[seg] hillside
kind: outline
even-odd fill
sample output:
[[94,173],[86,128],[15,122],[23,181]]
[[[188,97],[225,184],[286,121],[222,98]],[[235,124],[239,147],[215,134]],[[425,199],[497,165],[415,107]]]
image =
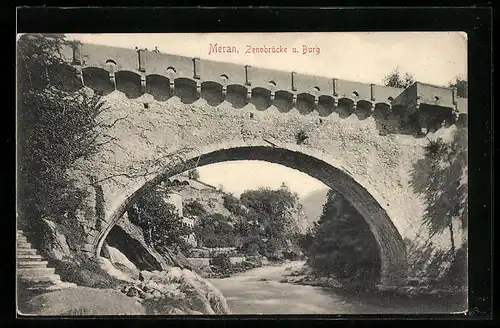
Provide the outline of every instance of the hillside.
[[[236,218],[224,205],[224,197],[226,193],[212,186],[203,183],[197,180],[190,179],[185,176],[178,176],[171,180],[179,182],[174,185],[170,185],[170,188],[178,192],[182,197],[182,202],[185,207],[189,202],[197,201],[209,215],[214,214],[221,214],[230,218],[233,223]],[[290,214],[295,218],[299,232],[305,232],[312,223],[312,222],[306,215],[300,200],[295,204],[297,205],[290,209]],[[315,204],[314,200],[307,203],[310,204]],[[313,205],[309,207],[315,207]]]
[[309,225],[318,220],[322,212],[323,206],[326,201],[326,195],[329,189],[322,189],[310,193],[304,197],[299,200],[301,204]]

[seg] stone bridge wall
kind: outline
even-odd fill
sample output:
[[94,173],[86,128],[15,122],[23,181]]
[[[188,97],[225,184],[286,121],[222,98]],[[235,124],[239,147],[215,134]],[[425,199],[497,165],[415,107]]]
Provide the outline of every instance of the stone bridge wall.
[[[344,172],[368,191],[391,219],[399,234],[404,237],[413,238],[419,229],[423,208],[422,200],[414,194],[410,185],[410,173],[418,159],[422,157],[425,140],[402,134],[381,135],[378,123],[372,116],[361,121],[355,114],[343,119],[336,113],[324,118],[315,112],[305,116],[295,109],[283,114],[273,107],[265,111],[259,111],[251,104],[239,110],[225,103],[217,107],[209,106],[203,98],[191,104],[183,104],[177,97],[163,103],[152,101],[146,109],[141,102],[127,98],[117,90],[105,98],[109,107],[102,115],[107,122],[116,122],[107,133],[115,140],[105,146],[99,154],[75,167],[75,176],[80,176],[83,185],[90,185],[87,175],[92,175],[103,192],[104,221],[92,223],[88,229],[89,245],[83,248],[91,252],[98,251],[103,241],[103,232],[110,229],[113,221],[138,194],[133,194],[147,182],[152,185],[156,176],[167,170],[166,165],[172,161],[164,155],[180,150],[189,149],[186,158],[199,160],[199,155],[222,149],[248,146],[289,149],[324,161]],[[290,165],[321,180],[335,189],[340,180],[328,181],[330,175],[322,173],[323,166],[314,167],[314,161]],[[297,135],[303,131],[308,136],[301,145],[297,145]],[[348,200],[363,202],[363,198],[355,200],[357,193],[353,192]],[[170,174],[178,173],[180,168]],[[219,161],[227,160],[222,156]]]
[[[164,179],[194,167],[230,160],[252,159],[269,161],[297,169],[314,177],[342,193],[366,219],[377,240],[381,254],[383,283],[392,284],[401,274],[406,255],[401,236],[412,239],[421,232],[421,220],[424,209],[423,201],[411,188],[411,173],[422,157],[426,139],[419,137],[420,126],[400,109],[394,108],[386,101],[378,103],[346,97],[332,98],[312,92],[300,97],[272,90],[246,89],[213,86],[204,88],[199,84],[177,78],[166,81],[134,73],[110,74],[101,68],[81,72],[80,78],[85,85],[104,95],[107,107],[100,117],[111,125],[105,135],[109,142],[94,157],[78,162],[71,174],[92,193],[80,216],[88,237],[88,244],[82,246],[82,250],[98,256],[108,232],[128,207],[146,190]],[[439,120],[452,118],[451,111],[440,111]],[[99,59],[100,66],[107,65],[105,56]],[[439,129],[439,133],[450,131],[454,126]],[[373,100],[373,92],[365,96]],[[97,60],[94,54],[88,61]]]

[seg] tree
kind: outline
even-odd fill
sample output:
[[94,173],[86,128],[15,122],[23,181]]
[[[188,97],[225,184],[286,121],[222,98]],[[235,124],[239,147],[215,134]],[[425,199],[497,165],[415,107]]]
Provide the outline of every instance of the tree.
[[468,96],[468,81],[459,77],[458,76],[455,80],[455,82],[450,82],[448,85],[448,87],[457,89],[457,96],[460,97],[467,98]]
[[237,216],[243,216],[247,213],[246,212],[242,206],[238,198],[237,199],[234,195],[227,193],[223,195],[223,204],[225,208],[233,214]]
[[295,235],[297,231],[297,222],[292,214],[292,210],[296,205],[298,201],[298,195],[291,192],[286,185],[282,185],[278,190],[274,190],[267,188],[261,188],[257,190],[252,190],[244,192],[240,198],[241,205],[248,209],[246,216],[256,223],[249,224],[243,227],[250,236],[260,240],[265,240],[265,247],[259,249],[263,251],[262,255],[276,254],[282,252],[291,242],[295,242]]
[[384,77],[383,81],[386,86],[397,88],[403,88],[405,89],[412,85],[415,81],[413,75],[409,73],[405,73],[403,76],[399,71],[399,68],[395,68],[392,72],[388,74]]
[[195,224],[194,230],[200,244],[207,247],[234,247],[236,239],[234,229],[230,222],[229,218],[217,213],[214,214],[202,216]]
[[428,227],[431,236],[442,232],[448,228],[450,235],[451,252],[455,253],[454,226],[454,221],[458,221],[462,229],[464,238],[467,227],[468,187],[467,178],[467,129],[458,129],[454,131],[451,141],[446,141],[441,138],[429,141],[425,149],[425,158],[427,170],[422,169],[420,162],[412,174],[412,184],[418,194],[424,194],[426,208],[424,213],[423,220],[424,224]]
[[374,283],[378,280],[380,272],[380,258],[376,241],[363,217],[338,193],[333,190],[329,190],[322,214],[319,220],[313,227],[301,240],[303,251],[308,257],[308,263],[318,272],[322,274],[333,274],[336,278],[365,283]]
[[200,217],[206,215],[207,213],[203,206],[199,201],[195,200],[183,204],[183,212],[188,215],[191,215],[196,217]]
[[198,180],[200,178],[199,171],[197,169],[193,169],[188,172],[188,175],[189,179],[196,180]]
[[141,227],[145,235],[146,242],[151,246],[158,250],[174,246],[184,250],[188,247],[185,241],[182,237],[188,235],[192,232],[190,228],[182,222],[182,218],[178,215],[174,205],[165,202],[162,197],[161,193],[153,189],[141,197],[128,212],[131,222]]
[[104,144],[109,141],[104,136],[105,124],[99,121],[99,114],[104,110],[103,103],[98,95],[87,93],[84,89],[66,91],[62,89],[74,84],[74,78],[54,74],[69,69],[60,53],[65,41],[64,36],[59,35],[55,39],[42,34],[25,34],[20,37],[17,45],[18,55],[17,70],[18,92],[18,188],[19,208],[23,216],[36,220],[41,217],[62,218],[75,212],[82,200],[87,195],[85,191],[77,187],[75,181],[68,176],[67,172],[77,160],[91,156]]

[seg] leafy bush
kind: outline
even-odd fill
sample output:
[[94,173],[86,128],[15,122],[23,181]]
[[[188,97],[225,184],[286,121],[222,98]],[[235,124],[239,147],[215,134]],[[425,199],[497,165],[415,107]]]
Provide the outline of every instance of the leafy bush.
[[188,215],[192,215],[197,217],[202,216],[207,214],[207,213],[203,206],[199,201],[195,200],[193,200],[193,201],[185,203],[183,206],[183,212]]
[[380,257],[376,241],[363,217],[337,192],[330,190],[327,196],[327,201],[324,206],[322,215],[309,234],[302,238],[301,243],[304,248],[303,252],[308,256],[308,262],[315,271],[322,275],[332,275],[339,279],[344,279],[345,282],[375,284],[380,279]]
[[193,169],[188,172],[188,177],[191,179],[196,180],[200,178],[200,175],[198,170],[197,169]]
[[117,287],[123,282],[111,276],[96,263],[91,260],[80,258],[80,259],[69,261],[64,261],[52,260],[50,264],[52,266],[56,269],[56,273],[60,275],[63,281],[71,282],[81,286],[97,288],[112,289]]
[[403,75],[400,73],[398,68],[395,68],[391,73],[386,75],[383,80],[384,84],[387,86],[397,88],[403,88],[405,89],[412,85],[415,81],[413,75],[409,73],[406,73]]
[[219,269],[220,271],[225,272],[231,269],[231,263],[229,255],[225,253],[221,253],[214,256],[210,261],[210,265],[215,267]]
[[164,201],[161,194],[156,190],[151,190],[142,197],[130,208],[128,212],[131,222],[137,225],[143,229],[146,242],[151,246],[157,249],[164,247],[174,246],[179,248],[184,251],[189,247],[185,240],[181,237],[191,234],[191,229],[183,223],[174,206]]
[[63,72],[69,69],[61,54],[61,50],[65,42],[64,37],[50,38],[42,34],[23,34],[17,43],[18,57],[17,73],[18,89],[18,164],[19,208],[23,216],[35,220],[47,216],[62,218],[68,213],[75,212],[87,195],[86,191],[78,188],[74,180],[67,173],[78,159],[86,158],[96,153],[99,147],[111,141],[104,131],[110,126],[99,119],[101,112],[105,109],[99,96],[87,93],[84,89],[70,90],[66,87],[74,85],[75,78],[54,76],[53,72]]
[[467,285],[467,248],[465,244],[455,252],[451,250],[444,250],[436,248],[430,241],[421,244],[405,239],[405,243],[407,248],[409,272],[408,273],[409,278],[418,280],[420,284],[430,286],[435,288],[464,287]]
[[231,194],[224,194],[223,197],[223,206],[229,211],[233,214],[237,215],[238,216],[243,216],[247,213],[246,212],[243,208],[239,200]]

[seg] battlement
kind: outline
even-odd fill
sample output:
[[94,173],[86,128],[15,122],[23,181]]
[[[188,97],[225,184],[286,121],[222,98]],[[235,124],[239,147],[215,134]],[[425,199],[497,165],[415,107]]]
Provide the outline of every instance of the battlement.
[[176,83],[189,85],[196,89],[199,96],[203,86],[217,87],[225,98],[229,88],[247,93],[247,100],[255,93],[266,94],[272,102],[277,94],[287,97],[295,104],[298,97],[306,97],[317,105],[321,98],[331,100],[335,107],[339,101],[349,101],[355,109],[359,103],[373,110],[379,104],[390,108],[400,106],[416,111],[423,105],[452,109],[456,116],[467,113],[467,99],[458,97],[455,89],[436,86],[418,82],[406,89],[402,89],[373,84],[367,84],[340,79],[308,75],[236,64],[226,63],[161,53],[155,50],[151,51],[144,49],[129,49],[75,42],[63,48],[63,56],[77,71],[83,82],[83,75],[86,70],[101,71],[116,88],[117,77],[125,74],[132,75],[142,85],[142,93],[147,93],[147,84],[153,80],[164,80],[173,95]]

